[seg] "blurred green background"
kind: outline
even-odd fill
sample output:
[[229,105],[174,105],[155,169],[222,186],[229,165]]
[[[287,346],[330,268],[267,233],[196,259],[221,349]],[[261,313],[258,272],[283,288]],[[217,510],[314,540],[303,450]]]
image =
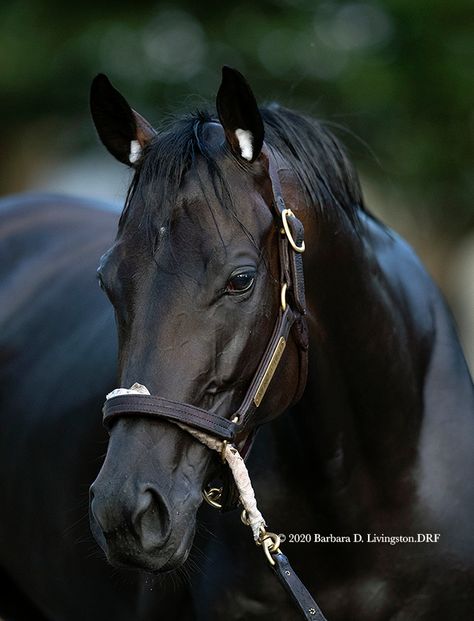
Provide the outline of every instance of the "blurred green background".
[[0,137],[0,193],[40,189],[104,196],[121,201],[129,177],[127,172],[100,150],[88,114],[88,92],[91,79],[98,71],[105,72],[133,105],[156,125],[169,114],[211,104],[218,87],[222,63],[241,69],[251,83],[259,101],[276,101],[311,113],[334,124],[335,132],[343,139],[360,172],[369,207],[397,229],[415,246],[453,305],[470,357],[474,361],[474,225],[472,159],[471,145],[474,131],[472,66],[473,8],[472,0],[403,0],[363,1],[271,0],[226,2],[179,0],[172,2],[87,2],[11,0],[0,5],[0,111],[3,122]]

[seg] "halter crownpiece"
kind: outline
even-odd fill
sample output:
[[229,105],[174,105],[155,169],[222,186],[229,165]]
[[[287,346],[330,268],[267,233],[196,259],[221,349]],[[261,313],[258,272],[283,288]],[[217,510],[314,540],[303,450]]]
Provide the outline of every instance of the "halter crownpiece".
[[[275,328],[240,407],[229,419],[195,406],[151,395],[144,385],[135,384],[129,389],[117,389],[108,394],[103,409],[103,423],[108,429],[113,421],[120,416],[133,416],[163,418],[180,426],[209,448],[219,452],[232,473],[232,485],[227,492],[228,505],[235,506],[235,494],[232,490],[235,484],[243,508],[242,521],[251,528],[257,545],[261,545],[272,568],[305,619],[320,621],[327,621],[314,600],[296,575],[279,548],[280,542],[278,535],[267,531],[265,521],[257,506],[255,496],[244,460],[237,447],[241,449],[245,458],[251,445],[252,436],[255,432],[252,426],[253,415],[262,402],[284,352],[292,327],[299,351],[299,379],[294,392],[293,404],[300,399],[306,383],[307,369],[308,343],[302,254],[305,250],[303,225],[290,209],[286,208],[273,154],[268,153],[269,175],[272,187],[274,216],[279,230],[279,252],[281,301]],[[203,492],[204,497],[212,506],[221,508],[222,489],[214,488]]]

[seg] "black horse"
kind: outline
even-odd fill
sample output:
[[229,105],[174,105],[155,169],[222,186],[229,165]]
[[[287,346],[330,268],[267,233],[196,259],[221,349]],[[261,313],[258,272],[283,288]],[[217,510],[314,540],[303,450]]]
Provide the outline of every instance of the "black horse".
[[[249,86],[238,72],[225,68],[217,99],[218,118],[205,112],[174,121],[157,133],[101,75],[92,84],[91,107],[99,136],[112,154],[136,170],[114,242],[115,216],[95,203],[54,197],[15,197],[1,204],[0,374],[1,400],[0,469],[0,613],[10,620],[189,619],[298,619],[298,615],[235,512],[221,514],[201,505],[203,487],[218,469],[218,457],[171,421],[123,416],[111,426],[106,458],[90,492],[92,532],[115,569],[107,564],[88,535],[87,488],[98,472],[107,444],[99,413],[105,393],[117,384],[113,307],[118,331],[119,386],[144,383],[151,393],[229,417],[239,407],[273,331],[281,299],[278,248],[281,232],[273,217],[269,165],[274,162],[287,204],[304,224],[309,359],[306,388],[297,403],[298,384],[304,375],[300,353],[303,324],[291,330],[285,352],[252,424],[260,429],[248,461],[260,507],[272,529],[288,536],[282,547],[329,620],[471,620],[474,616],[474,490],[469,479],[474,467],[474,391],[453,324],[442,297],[407,244],[365,211],[356,175],[340,144],[321,123],[281,107],[258,108]],[[112,307],[94,284],[94,263],[108,245],[99,267],[99,281]],[[186,580],[175,577],[183,563]],[[295,291],[289,291],[288,304],[295,304]]]

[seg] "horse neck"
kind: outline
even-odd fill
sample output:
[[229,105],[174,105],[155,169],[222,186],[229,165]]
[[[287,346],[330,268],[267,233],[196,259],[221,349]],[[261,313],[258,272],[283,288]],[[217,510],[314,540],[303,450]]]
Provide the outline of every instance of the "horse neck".
[[347,486],[348,479],[355,470],[363,474],[365,490],[367,480],[392,499],[408,494],[406,472],[414,465],[422,407],[421,387],[417,346],[410,337],[407,318],[390,296],[390,285],[371,247],[369,231],[363,226],[359,234],[344,213],[337,222],[306,222],[308,251],[305,266],[310,344],[308,382],[300,407],[304,422],[300,432],[313,440],[322,475],[335,489]]

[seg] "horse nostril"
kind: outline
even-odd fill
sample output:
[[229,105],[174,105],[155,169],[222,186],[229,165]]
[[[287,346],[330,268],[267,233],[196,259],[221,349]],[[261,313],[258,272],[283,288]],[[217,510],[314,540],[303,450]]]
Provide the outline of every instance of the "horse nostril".
[[163,545],[171,532],[170,513],[164,499],[154,490],[149,488],[140,494],[135,512],[133,516],[133,524],[136,532],[140,539],[142,547],[146,551],[154,549]]

